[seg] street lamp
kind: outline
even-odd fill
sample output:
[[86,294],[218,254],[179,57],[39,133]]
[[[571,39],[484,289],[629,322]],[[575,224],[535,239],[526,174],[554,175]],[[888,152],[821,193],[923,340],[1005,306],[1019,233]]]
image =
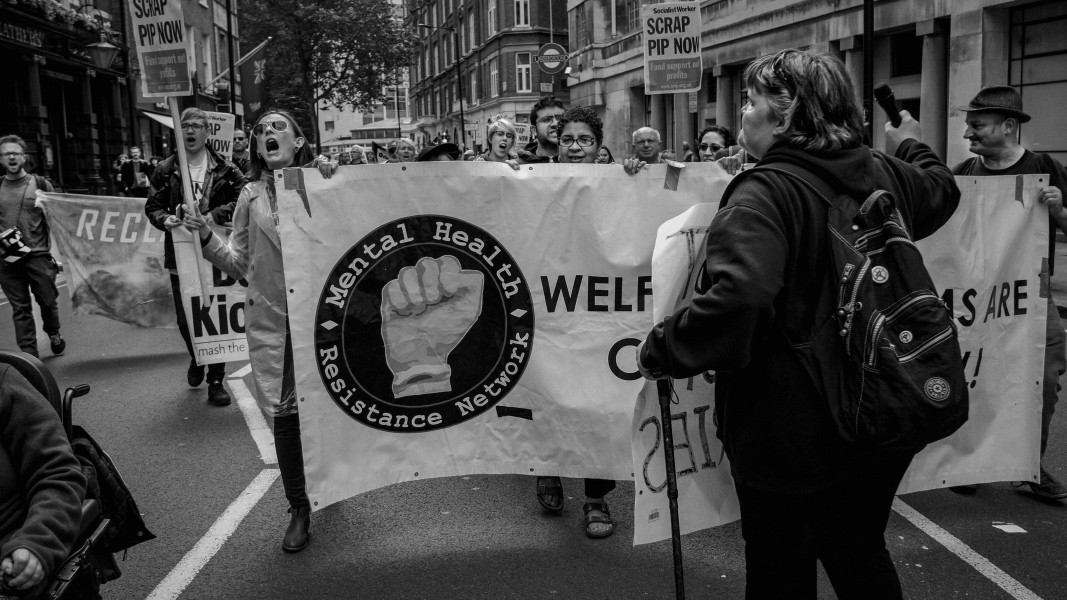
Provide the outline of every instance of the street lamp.
[[459,97],[459,114],[461,125],[461,131],[463,150],[467,149],[466,148],[465,122],[463,104],[464,90],[460,65],[461,61],[461,56],[459,50],[458,37],[454,28],[443,26],[433,26],[421,23],[416,23],[417,27],[430,30],[442,30],[452,32],[455,58],[455,68],[457,80],[457,89]]
[[91,14],[96,19],[99,29],[99,41],[91,44],[87,44],[85,48],[88,55],[94,66],[98,69],[107,69],[112,65],[120,50],[118,47],[109,42],[103,25],[103,20],[97,8],[89,4],[85,4],[77,9],[78,13],[87,8],[91,9]]

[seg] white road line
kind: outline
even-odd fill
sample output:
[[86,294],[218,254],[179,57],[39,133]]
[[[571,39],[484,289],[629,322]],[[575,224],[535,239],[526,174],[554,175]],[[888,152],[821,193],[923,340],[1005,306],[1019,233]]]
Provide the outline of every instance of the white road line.
[[242,521],[264,495],[281,473],[276,469],[264,469],[214,523],[207,532],[148,596],[146,600],[176,600],[184,590],[236,530]]
[[951,552],[956,555],[1014,598],[1018,600],[1041,600],[1041,598],[963,542],[896,497],[893,503],[894,510]]
[[227,377],[231,378],[243,378],[251,373],[251,365],[249,364],[244,367],[233,373],[232,373]]
[[236,400],[252,436],[260,452],[262,459],[266,465],[277,465],[277,458],[274,443],[273,434],[257,404],[254,397],[242,379],[230,378],[227,382],[232,395]]

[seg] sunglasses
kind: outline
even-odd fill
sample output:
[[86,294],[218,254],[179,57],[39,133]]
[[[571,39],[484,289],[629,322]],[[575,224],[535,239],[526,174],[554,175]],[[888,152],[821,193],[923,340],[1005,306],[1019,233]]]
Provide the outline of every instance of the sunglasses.
[[717,144],[711,143],[713,144],[699,144],[699,151],[711,151],[713,152],[721,150],[723,146]]
[[268,126],[276,132],[280,133],[288,130],[289,125],[287,121],[283,119],[279,119],[268,123],[260,123],[254,126],[252,130],[253,135],[258,136],[263,134]]

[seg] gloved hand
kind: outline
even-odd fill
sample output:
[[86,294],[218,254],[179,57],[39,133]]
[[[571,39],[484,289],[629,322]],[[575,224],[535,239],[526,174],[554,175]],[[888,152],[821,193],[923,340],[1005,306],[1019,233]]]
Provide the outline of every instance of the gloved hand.
[[449,354],[462,340],[481,314],[484,277],[480,271],[462,269],[459,260],[449,254],[439,258],[423,257],[413,266],[405,267],[383,288],[381,309],[383,338],[385,345],[387,364],[394,375],[393,390],[395,398],[451,391]]

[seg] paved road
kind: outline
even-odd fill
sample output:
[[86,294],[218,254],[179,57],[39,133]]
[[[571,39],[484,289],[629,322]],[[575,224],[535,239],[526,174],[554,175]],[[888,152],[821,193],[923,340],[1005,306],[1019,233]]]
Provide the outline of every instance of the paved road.
[[[103,587],[104,597],[113,600],[178,597],[185,599],[361,598],[365,599],[673,598],[670,544],[631,546],[633,485],[625,484],[609,497],[621,527],[614,537],[600,541],[587,540],[581,532],[580,496],[568,498],[566,511],[559,517],[544,516],[533,498],[531,478],[512,476],[480,476],[411,482],[371,492],[338,504],[313,515],[313,545],[298,556],[283,555],[278,545],[287,519],[281,485],[273,468],[265,466],[239,407],[216,408],[205,403],[203,388],[190,390],[183,380],[186,360],[178,332],[138,329],[95,317],[71,318],[69,300],[63,299],[61,314],[69,344],[66,356],[44,358],[62,386],[88,382],[93,393],[77,402],[76,417],[111,452],[158,539],[131,550],[123,563],[124,577]],[[907,495],[901,500],[933,525],[923,530],[897,512],[891,516],[887,538],[909,599],[1067,598],[1067,504],[1041,502],[1007,482],[984,486],[976,496],[962,497],[945,490]],[[685,536],[683,548],[690,598],[741,598],[743,594],[743,547],[738,524]],[[1046,459],[1051,469],[1067,478],[1067,420],[1059,418]],[[0,349],[13,347],[9,307],[0,303]],[[1015,524],[1026,533],[1007,533],[994,524]],[[231,535],[215,533],[230,521],[237,524]],[[1054,285],[1067,299],[1067,276]],[[568,491],[580,491],[580,481],[564,480]],[[824,579],[820,598],[835,597]]]

